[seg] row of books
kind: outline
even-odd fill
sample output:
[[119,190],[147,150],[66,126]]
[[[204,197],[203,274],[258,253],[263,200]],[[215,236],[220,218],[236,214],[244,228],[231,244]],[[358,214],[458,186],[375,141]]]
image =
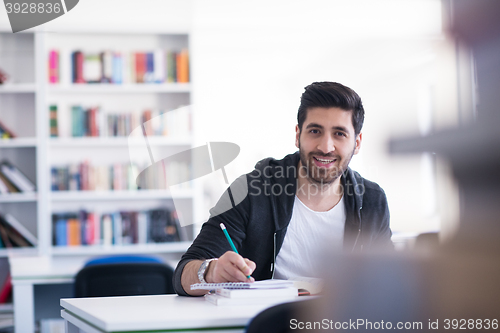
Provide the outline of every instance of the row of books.
[[[127,52],[105,51],[97,53],[85,53],[78,50],[71,53],[71,81],[74,83],[111,83],[115,84],[146,83],[162,83],[171,82],[185,83],[189,82],[189,54],[187,49],[183,49],[179,51],[165,50],[160,49],[149,52]],[[60,83],[60,52],[54,49],[49,51],[48,63],[49,83]]]
[[[191,133],[191,114],[188,107],[183,107],[169,111],[156,109],[139,112],[118,112],[120,113],[104,112],[100,106],[92,107],[84,107],[81,105],[75,105],[71,107],[71,137],[109,137],[142,136],[143,132],[142,125],[147,136],[188,137]],[[54,104],[49,106],[50,118],[50,137],[60,137],[58,114],[58,106]]]
[[17,220],[13,215],[7,214],[0,214],[0,248],[30,247],[36,246],[38,242],[36,237]]
[[0,194],[14,193],[23,192],[35,192],[35,186],[33,182],[26,177],[18,168],[7,161],[0,162]]
[[[171,162],[165,165],[165,171],[158,168],[152,169],[152,172],[145,172],[138,185],[139,170],[143,170],[136,164],[93,165],[88,161],[84,161],[80,163],[64,166],[53,166],[51,169],[51,187],[52,191],[110,191],[133,190],[142,189],[146,190],[167,189],[169,184],[168,179],[189,179],[189,168],[186,163],[178,162]],[[186,182],[179,185],[182,188],[190,188],[190,183]]]
[[175,242],[189,240],[185,231],[180,225],[176,210],[164,209],[158,209],[146,211],[122,211],[109,213],[91,212],[83,210],[76,212],[52,214],[53,228],[53,245],[58,246],[101,245],[118,245]]

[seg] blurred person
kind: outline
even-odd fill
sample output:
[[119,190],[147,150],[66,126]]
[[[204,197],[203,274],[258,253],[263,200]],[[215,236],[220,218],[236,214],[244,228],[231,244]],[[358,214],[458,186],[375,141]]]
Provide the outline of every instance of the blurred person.
[[[352,252],[369,251],[376,246],[392,248],[389,211],[384,191],[375,183],[367,180],[348,167],[351,159],[361,148],[364,111],[361,99],[355,91],[341,84],[332,82],[315,82],[305,88],[297,115],[295,145],[300,150],[279,160],[268,158],[256,163],[254,171],[240,177],[248,191],[246,197],[231,209],[224,211],[227,199],[237,196],[238,186],[233,186],[238,179],[230,187],[211,211],[211,215],[190,247],[180,260],[174,275],[174,284],[176,292],[181,295],[201,295],[207,292],[202,290],[190,291],[190,285],[202,282],[213,283],[262,280],[271,278],[290,279],[315,276],[314,267],[319,245],[327,241],[329,248]],[[220,223],[224,223],[239,253],[231,251],[229,244],[220,228]]]

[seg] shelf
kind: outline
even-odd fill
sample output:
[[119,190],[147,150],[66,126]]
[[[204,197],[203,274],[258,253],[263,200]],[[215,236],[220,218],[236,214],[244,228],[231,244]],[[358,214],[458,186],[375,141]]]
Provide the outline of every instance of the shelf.
[[[53,201],[82,201],[123,200],[140,200],[163,199],[172,199],[172,195],[170,191],[166,190],[141,190],[137,191],[131,190],[129,191],[59,191],[51,192],[51,197]],[[193,194],[191,189],[187,189],[180,191],[176,191],[176,198],[182,199],[185,198],[192,198]]]
[[35,84],[30,83],[20,84],[10,84],[6,83],[8,84],[0,85],[0,94],[3,93],[34,93],[36,90]]
[[0,203],[23,202],[33,202],[37,201],[37,194],[35,193],[10,193],[8,194],[0,194]]
[[52,255],[68,256],[77,255],[99,255],[122,254],[128,254],[132,253],[134,254],[157,253],[181,253],[186,251],[191,244],[191,242],[173,242],[169,243],[161,243],[141,244],[119,245],[95,246],[52,247]]
[[48,85],[48,92],[53,93],[122,93],[126,94],[131,93],[188,93],[191,91],[191,87],[189,83],[169,83],[157,84],[153,83],[139,84],[113,84],[98,83],[94,84],[89,84],[55,85]]
[[26,137],[28,138],[22,138],[4,139],[0,139],[0,148],[21,147],[19,148],[26,147],[36,147],[37,145],[37,139],[35,138],[30,138]]
[[[50,146],[54,148],[59,147],[82,147],[86,146],[91,147],[101,147],[122,146],[126,146],[130,145],[135,146],[144,146],[145,142],[143,138],[140,137],[128,139],[128,137],[84,137],[78,138],[52,138],[49,140]],[[177,146],[181,145],[190,146],[192,141],[190,137],[174,138],[176,137],[148,137],[149,144],[158,146],[165,145],[173,145]]]
[[37,255],[38,251],[36,247],[21,247],[19,248],[4,248],[0,249],[0,257],[8,257],[15,254],[16,256],[19,255],[24,256],[33,255]]

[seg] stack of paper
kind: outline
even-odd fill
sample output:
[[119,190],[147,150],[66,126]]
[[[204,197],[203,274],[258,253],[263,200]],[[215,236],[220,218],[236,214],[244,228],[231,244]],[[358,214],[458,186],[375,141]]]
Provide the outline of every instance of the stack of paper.
[[240,282],[232,283],[215,283],[195,284],[191,286],[191,290],[198,289],[211,290],[211,292],[205,296],[206,301],[210,302],[216,305],[241,305],[264,304],[276,304],[294,300],[298,295],[298,289],[293,286],[293,281],[281,280],[264,280],[251,283]]

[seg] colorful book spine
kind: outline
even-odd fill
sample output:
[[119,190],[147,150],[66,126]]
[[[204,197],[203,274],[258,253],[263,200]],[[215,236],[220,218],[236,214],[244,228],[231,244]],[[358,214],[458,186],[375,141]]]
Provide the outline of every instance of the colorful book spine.
[[124,63],[123,58],[121,53],[115,53],[113,54],[112,67],[113,67],[112,72],[112,82],[115,84],[122,84],[123,82],[123,74],[124,72],[122,68],[124,67]]
[[187,49],[183,49],[181,52],[176,55],[177,63],[176,62],[177,68],[177,82],[181,83],[185,83],[189,82],[189,57]]
[[144,77],[144,83],[153,83],[154,81],[154,53],[148,52],[149,53],[145,53],[145,59],[146,65]]
[[53,84],[58,83],[59,83],[59,55],[58,51],[52,49],[49,53],[49,66],[48,70],[49,78],[49,82]]
[[175,52],[169,51],[167,54],[167,82],[172,83],[176,82],[177,78],[177,70],[176,61],[177,57]]
[[67,246],[68,244],[68,240],[67,233],[68,235],[67,228],[67,220],[62,217],[60,217],[57,221],[55,227],[55,245],[58,246]]
[[144,78],[146,71],[146,57],[145,53],[136,53],[135,55],[135,59],[136,67],[135,65],[136,73],[136,83],[144,83]]
[[71,109],[71,116],[72,132],[72,136],[75,137],[80,137],[84,136],[85,131],[84,110],[82,107],[77,105],[78,106],[73,106]]
[[84,56],[82,52],[80,51],[76,51],[72,53],[72,82],[80,84],[81,83],[85,83],[85,80],[83,75],[84,67]]
[[71,218],[67,220],[67,236],[68,242],[66,243],[70,246],[76,246],[81,245],[81,222],[76,218]]
[[50,105],[49,109],[50,133],[50,137],[57,137],[59,136],[58,127],[57,105]]

